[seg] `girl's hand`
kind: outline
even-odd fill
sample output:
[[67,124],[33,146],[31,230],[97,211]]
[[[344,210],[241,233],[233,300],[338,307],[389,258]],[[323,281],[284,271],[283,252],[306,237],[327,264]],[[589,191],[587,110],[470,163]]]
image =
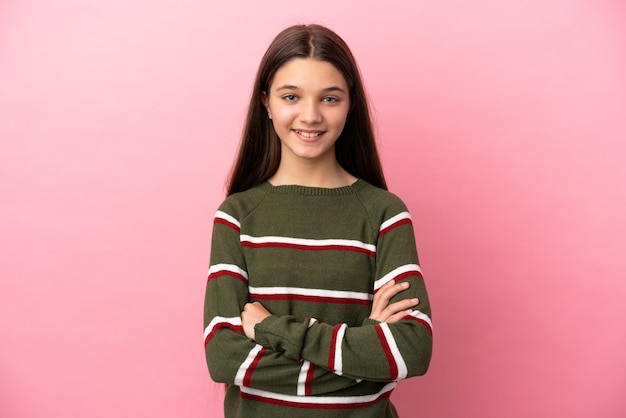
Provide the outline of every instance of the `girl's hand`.
[[260,302],[254,302],[245,304],[243,310],[241,314],[242,323],[245,335],[252,340],[255,340],[255,335],[254,328],[256,324],[261,322],[262,320],[271,315],[271,313],[265,309],[265,308]]
[[393,323],[397,322],[403,317],[412,312],[411,307],[416,306],[419,302],[418,298],[406,299],[390,304],[389,303],[392,297],[409,288],[409,282],[404,282],[396,283],[392,280],[379,289],[379,291],[375,293],[372,306],[372,310],[369,318],[380,322]]

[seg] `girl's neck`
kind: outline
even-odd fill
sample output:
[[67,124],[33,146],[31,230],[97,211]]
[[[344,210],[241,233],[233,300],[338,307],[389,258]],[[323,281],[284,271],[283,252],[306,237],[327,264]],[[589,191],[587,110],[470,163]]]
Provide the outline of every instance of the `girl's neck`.
[[316,164],[305,161],[293,161],[287,162],[282,160],[276,173],[267,181],[274,186],[285,185],[298,185],[310,187],[331,188],[345,187],[354,183],[357,179],[340,166],[335,159],[324,164]]

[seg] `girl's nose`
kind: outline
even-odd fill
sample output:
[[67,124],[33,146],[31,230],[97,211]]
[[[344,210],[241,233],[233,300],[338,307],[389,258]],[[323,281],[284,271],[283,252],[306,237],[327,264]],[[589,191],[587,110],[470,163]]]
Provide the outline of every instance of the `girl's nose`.
[[301,108],[300,117],[301,121],[310,124],[318,123],[322,121],[322,117],[319,106],[320,104],[316,101],[307,101],[303,103]]

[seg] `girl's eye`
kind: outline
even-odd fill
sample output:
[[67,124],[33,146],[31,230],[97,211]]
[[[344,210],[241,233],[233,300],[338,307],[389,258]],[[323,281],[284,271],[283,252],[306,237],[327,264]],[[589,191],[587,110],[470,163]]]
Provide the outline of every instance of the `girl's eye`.
[[334,103],[338,102],[338,99],[334,97],[326,97],[322,100],[326,103]]
[[296,96],[292,94],[287,95],[283,96],[283,99],[287,101],[294,101],[296,100]]

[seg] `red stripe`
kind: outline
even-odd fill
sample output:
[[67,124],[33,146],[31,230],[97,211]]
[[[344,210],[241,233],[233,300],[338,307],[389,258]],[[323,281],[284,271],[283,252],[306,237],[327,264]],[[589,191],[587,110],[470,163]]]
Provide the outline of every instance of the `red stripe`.
[[224,328],[233,330],[234,331],[243,334],[244,332],[243,327],[240,325],[235,325],[228,323],[219,323],[214,326],[212,330],[207,336],[204,343],[205,347],[206,347],[217,331]]
[[328,361],[328,369],[332,372],[336,371],[335,370],[335,359],[334,361],[337,341],[337,337],[340,327],[341,329],[341,324],[334,327],[332,332]]
[[227,220],[219,217],[214,219],[214,224],[221,224],[226,226],[230,228],[239,233],[240,231],[240,227],[233,223]]
[[305,396],[309,396],[312,395],[312,384],[314,377],[314,371],[315,365],[312,363],[309,364],[309,369],[308,369],[305,381]]
[[372,301],[367,300],[348,298],[340,298],[320,296],[289,294],[256,294],[252,293],[249,295],[250,299],[267,300],[296,300],[314,302],[327,303],[348,304],[370,306]]
[[393,229],[400,226],[408,224],[411,225],[413,221],[409,218],[405,218],[398,221],[392,224],[380,231],[378,236],[379,238],[386,234]]
[[414,317],[410,315],[408,315],[404,317],[401,319],[406,320],[412,320],[416,322],[420,323],[426,327],[428,331],[431,335],[432,337],[432,328],[429,323],[422,319]]
[[400,274],[393,279],[396,281],[398,281],[408,277],[413,277],[411,276],[419,277],[423,279],[423,276],[421,272],[417,270],[412,270]]
[[383,331],[380,325],[374,325],[377,333],[388,362],[390,370],[390,380],[395,380],[398,376],[398,368],[390,348]]
[[248,280],[242,275],[238,273],[227,270],[219,270],[221,271],[216,271],[212,273],[208,276],[208,281],[221,277],[225,276],[229,276],[237,280],[239,280],[245,283],[246,284],[248,284]]
[[375,404],[380,401],[389,398],[392,391],[390,391],[383,394],[377,398],[371,401],[359,403],[333,404],[326,404],[304,403],[281,400],[241,392],[239,397],[247,399],[272,404],[297,408],[316,409],[344,409],[365,408]]
[[365,248],[343,245],[329,245],[315,246],[299,244],[274,242],[266,243],[255,243],[248,241],[242,241],[242,246],[253,248],[284,248],[301,250],[318,251],[334,250],[356,252],[366,254],[371,257],[375,257],[375,252]]
[[267,348],[263,348],[256,354],[255,358],[247,369],[244,376],[243,382],[243,386],[251,387],[251,378],[254,371],[263,356],[267,351]]

